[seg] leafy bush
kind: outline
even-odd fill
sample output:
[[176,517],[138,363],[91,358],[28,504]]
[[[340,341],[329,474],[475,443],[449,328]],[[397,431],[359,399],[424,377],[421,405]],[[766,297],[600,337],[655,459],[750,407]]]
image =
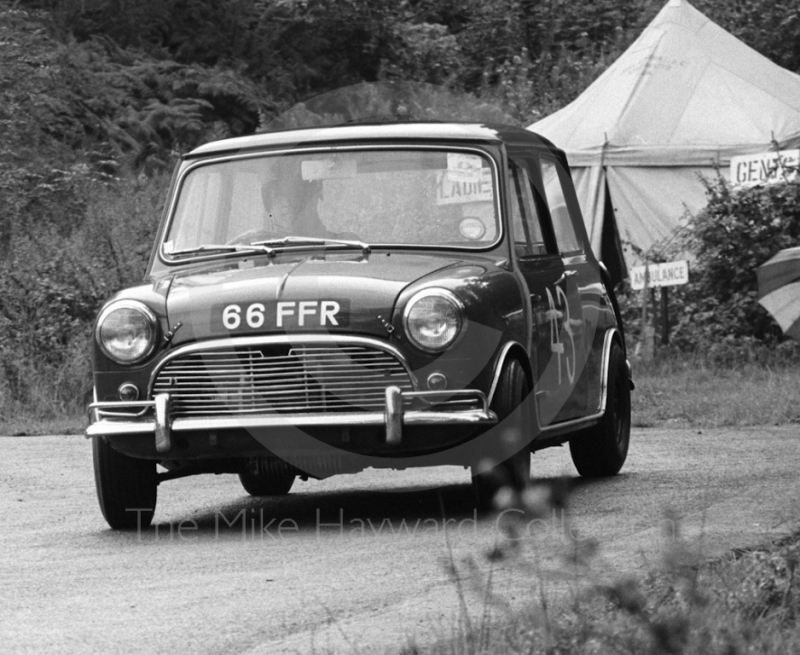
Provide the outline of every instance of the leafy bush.
[[[767,353],[778,352],[781,357],[797,358],[799,350],[794,342],[787,341],[775,320],[758,302],[757,268],[782,249],[800,245],[800,183],[795,182],[736,190],[721,177],[714,181],[706,181],[708,205],[696,215],[689,217],[686,225],[677,236],[667,244],[653,249],[649,255],[651,262],[690,258],[690,280],[687,285],[671,287],[669,309],[671,328],[671,345],[679,350],[700,353],[704,359],[718,363],[763,359],[776,360]],[[641,337],[641,292],[633,292],[626,286],[618,291],[627,325],[634,338]],[[659,312],[657,304],[651,303],[650,317]]]
[[136,283],[142,279],[170,176],[163,174],[153,178],[130,176],[113,183],[85,178],[74,182],[73,194],[85,198],[83,221],[68,231],[56,229],[57,220],[42,220],[25,230],[17,230],[8,249],[8,256],[0,261],[0,414],[13,414],[21,407],[32,408],[39,418],[51,418],[65,411],[76,411],[86,392],[91,389],[90,344],[92,323],[99,308],[106,298],[122,287]]
[[692,282],[683,293],[684,301],[683,311],[675,330],[676,344],[696,342],[711,345],[721,339],[754,340],[770,346],[782,340],[782,332],[774,320],[758,303],[757,268],[782,249],[800,244],[800,184],[792,183],[734,191],[722,179],[708,186],[709,205],[693,219],[686,234],[687,242],[696,258],[692,268]]

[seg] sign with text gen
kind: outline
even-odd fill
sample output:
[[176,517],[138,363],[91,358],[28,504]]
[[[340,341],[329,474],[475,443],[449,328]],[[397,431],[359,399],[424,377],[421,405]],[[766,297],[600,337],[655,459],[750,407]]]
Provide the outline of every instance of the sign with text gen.
[[800,161],[800,149],[777,151],[732,157],[730,165],[730,181],[734,187],[747,187],[762,184],[773,184],[793,181],[797,180],[797,172]]

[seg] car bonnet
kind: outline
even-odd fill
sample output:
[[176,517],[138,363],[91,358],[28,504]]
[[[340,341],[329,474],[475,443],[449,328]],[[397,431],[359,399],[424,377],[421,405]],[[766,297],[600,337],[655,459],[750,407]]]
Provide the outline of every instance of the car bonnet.
[[346,332],[385,337],[397,297],[406,286],[438,270],[458,263],[460,259],[452,257],[410,253],[340,254],[307,252],[290,256],[280,256],[275,260],[261,257],[211,265],[175,275],[166,301],[169,326],[181,325],[174,333],[172,345],[207,339],[254,335],[308,332]]

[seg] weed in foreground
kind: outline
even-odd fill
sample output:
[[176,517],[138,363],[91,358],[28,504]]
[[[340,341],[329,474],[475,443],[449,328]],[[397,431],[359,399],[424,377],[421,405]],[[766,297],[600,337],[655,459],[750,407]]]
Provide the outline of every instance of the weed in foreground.
[[[505,538],[479,558],[467,558],[458,563],[449,561],[448,573],[461,594],[478,594],[481,616],[468,615],[468,605],[462,598],[462,635],[427,648],[409,644],[403,654],[523,654],[574,655],[616,653],[660,655],[736,655],[741,653],[786,654],[800,652],[800,632],[797,628],[800,605],[800,582],[797,575],[800,562],[800,533],[757,549],[738,551],[715,561],[705,561],[701,544],[688,542],[681,537],[677,516],[666,513],[664,547],[659,564],[643,574],[618,575],[603,562],[601,544],[566,529],[550,553],[543,553],[538,545],[519,538],[519,527],[512,522],[505,524]],[[567,508],[569,484],[565,478],[550,485],[539,485],[517,495],[505,489],[497,498],[499,510],[511,507],[525,511],[525,521]],[[535,590],[525,609],[513,608],[494,581],[499,566],[511,567],[517,575],[529,577]]]

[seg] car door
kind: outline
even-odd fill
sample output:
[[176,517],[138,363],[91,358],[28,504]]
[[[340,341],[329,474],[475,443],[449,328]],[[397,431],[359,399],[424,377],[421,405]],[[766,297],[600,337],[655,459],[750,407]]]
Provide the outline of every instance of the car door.
[[[587,360],[593,336],[587,335],[586,296],[596,276],[595,270],[587,257],[588,244],[584,225],[569,173],[564,162],[554,154],[542,153],[538,159],[538,172],[541,185],[539,197],[546,202],[546,207],[542,209],[542,222],[551,228],[557,251],[563,266],[563,282],[555,290],[550,307],[550,311],[562,312],[559,335],[555,335],[556,323],[551,323],[551,336],[555,342],[553,347],[561,356],[555,366],[561,384],[567,383],[571,390],[568,399],[559,396],[558,405],[547,408],[550,413],[555,412],[554,422],[578,418],[588,413],[590,377],[587,373]],[[534,177],[536,186],[540,182]]]
[[509,160],[509,205],[516,263],[525,281],[530,298],[533,320],[531,352],[535,354],[532,364],[535,375],[534,389],[539,423],[543,428],[562,418],[562,408],[569,403],[573,365],[574,347],[568,340],[569,321],[571,316],[567,301],[570,287],[564,261],[558,251],[553,232],[542,220],[541,209],[547,207],[533,180],[532,173],[536,172],[537,161],[526,157],[512,155]]

